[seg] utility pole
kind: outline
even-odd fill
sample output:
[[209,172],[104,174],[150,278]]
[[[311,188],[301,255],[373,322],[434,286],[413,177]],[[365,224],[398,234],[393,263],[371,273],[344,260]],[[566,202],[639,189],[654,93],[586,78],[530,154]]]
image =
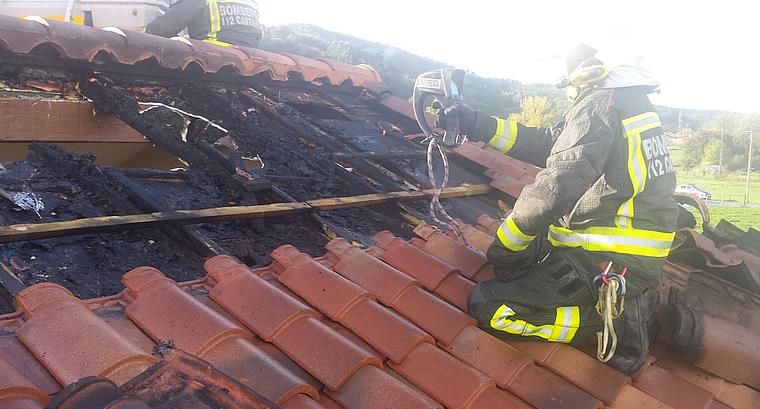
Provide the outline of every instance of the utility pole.
[[749,133],[750,137],[748,155],[747,169],[746,180],[745,192],[744,205],[746,207],[749,201],[750,178],[751,174],[752,153],[753,135],[753,129],[745,132]]
[[723,158],[723,153],[724,133],[724,127],[721,127],[720,152],[719,150],[719,168],[717,174],[717,178],[720,179],[722,170]]

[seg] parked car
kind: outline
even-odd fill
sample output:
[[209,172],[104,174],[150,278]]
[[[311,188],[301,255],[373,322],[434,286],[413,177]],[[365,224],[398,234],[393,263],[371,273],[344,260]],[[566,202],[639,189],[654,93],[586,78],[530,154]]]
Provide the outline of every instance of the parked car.
[[683,184],[678,186],[675,190],[676,193],[686,193],[695,195],[703,200],[710,200],[712,196],[710,192],[700,188],[693,184]]

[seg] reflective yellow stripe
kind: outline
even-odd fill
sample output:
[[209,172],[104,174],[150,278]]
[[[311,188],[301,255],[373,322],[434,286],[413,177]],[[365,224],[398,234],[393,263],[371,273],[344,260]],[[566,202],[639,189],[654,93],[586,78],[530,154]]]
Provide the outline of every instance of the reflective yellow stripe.
[[207,42],[217,41],[219,31],[221,31],[221,21],[219,9],[218,5],[217,0],[206,0],[207,5],[209,9],[210,22],[209,31],[207,35]]
[[627,158],[629,175],[632,185],[632,196],[621,205],[617,213],[615,223],[617,227],[633,228],[632,221],[634,217],[634,198],[644,190],[647,178],[647,169],[642,148],[642,144],[641,133],[661,126],[660,120],[657,114],[653,112],[647,112],[631,117],[627,118],[622,121],[628,143],[628,153]]
[[497,230],[497,236],[503,245],[510,250],[515,251],[520,251],[525,250],[536,237],[535,235],[529,235],[524,233],[518,228],[513,219],[513,214],[510,214],[502,223]]
[[549,341],[567,343],[571,342],[577,332],[580,322],[579,306],[561,307],[556,308],[556,316],[554,324],[549,324],[538,326],[528,323],[523,320],[513,320],[509,318],[516,314],[508,305],[503,305],[493,314],[490,324],[492,328],[501,331],[520,336],[537,336]]
[[495,133],[488,142],[488,144],[503,153],[509,152],[513,147],[517,137],[518,131],[518,125],[516,121],[509,121],[499,118],[495,118],[497,122],[497,128]]
[[549,230],[548,239],[550,243],[556,247],[579,247],[589,251],[601,251],[653,257],[667,257],[675,234],[646,230],[615,227],[591,227],[587,229],[575,231],[561,227],[551,225]]
[[216,40],[207,39],[202,41],[211,44],[213,44],[221,46],[231,46],[232,44],[225,42],[217,40]]

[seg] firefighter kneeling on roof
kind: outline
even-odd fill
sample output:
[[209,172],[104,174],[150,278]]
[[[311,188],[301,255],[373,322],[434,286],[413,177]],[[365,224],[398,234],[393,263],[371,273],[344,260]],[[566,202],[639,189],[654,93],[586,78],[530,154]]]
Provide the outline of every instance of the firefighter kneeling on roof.
[[617,350],[607,364],[627,374],[635,373],[647,360],[653,311],[657,303],[656,285],[673,240],[678,207],[672,197],[677,182],[673,166],[663,138],[660,120],[647,96],[658,89],[658,84],[640,67],[623,65],[610,70],[596,56],[596,50],[581,44],[567,58],[568,77],[562,81],[573,104],[565,119],[564,129],[530,128],[512,121],[482,115],[463,103],[447,108],[445,117],[458,116],[463,129],[470,139],[483,141],[503,153],[543,168],[532,185],[526,187],[515,203],[513,211],[499,227],[497,237],[486,253],[497,277],[476,286],[469,298],[469,309],[484,329],[499,337],[515,339],[532,339],[583,345],[593,343],[596,332],[603,332],[604,322],[596,307],[601,285],[600,266],[611,265],[617,271],[626,270],[627,291],[624,311],[609,330],[617,334]]

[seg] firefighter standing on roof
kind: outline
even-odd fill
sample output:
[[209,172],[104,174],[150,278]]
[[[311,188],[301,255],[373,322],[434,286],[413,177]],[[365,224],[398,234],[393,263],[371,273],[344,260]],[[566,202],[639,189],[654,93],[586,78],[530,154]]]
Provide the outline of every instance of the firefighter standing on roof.
[[170,7],[165,15],[159,17],[148,25],[145,31],[150,34],[168,37],[176,35],[186,27],[190,38],[200,40],[219,45],[238,45],[250,47],[256,47],[262,36],[262,30],[259,20],[258,3],[253,0],[179,0]]
[[652,314],[657,302],[655,286],[674,237],[677,207],[672,197],[676,183],[673,165],[663,138],[660,120],[647,96],[659,87],[640,67],[622,66],[609,70],[596,56],[596,50],[582,44],[571,52],[567,60],[568,76],[564,84],[573,103],[563,130],[529,128],[515,122],[482,115],[461,103],[446,110],[446,116],[457,115],[468,138],[483,141],[503,153],[543,168],[532,185],[526,187],[516,202],[512,213],[503,221],[487,254],[494,267],[496,278],[478,285],[470,295],[469,308],[482,327],[497,336],[519,339],[537,339],[581,345],[589,343],[603,324],[595,308],[598,288],[593,282],[603,264],[611,261],[616,269],[627,267],[628,294],[623,315],[613,323],[619,339],[617,352],[608,364],[629,375],[639,369],[647,358]]

